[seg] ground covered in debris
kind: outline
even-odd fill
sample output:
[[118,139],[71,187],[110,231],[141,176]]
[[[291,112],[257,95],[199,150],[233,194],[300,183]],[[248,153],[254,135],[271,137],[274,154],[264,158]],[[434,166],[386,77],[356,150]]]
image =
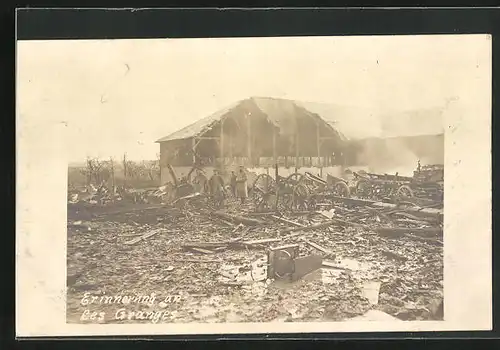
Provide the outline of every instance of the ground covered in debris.
[[[425,210],[359,201],[331,200],[328,205],[307,212],[291,213],[256,213],[251,202],[242,205],[230,200],[223,211],[212,210],[204,197],[197,197],[177,205],[128,203],[103,205],[81,202],[68,204],[68,273],[67,322],[134,323],[139,322],[271,322],[342,321],[365,315],[371,310],[377,310],[401,320],[421,320],[442,319],[443,277],[443,260],[442,233],[438,214],[424,214]],[[320,266],[312,266],[309,272],[292,281],[268,275],[268,249],[291,244],[298,245],[299,257],[320,256]]]

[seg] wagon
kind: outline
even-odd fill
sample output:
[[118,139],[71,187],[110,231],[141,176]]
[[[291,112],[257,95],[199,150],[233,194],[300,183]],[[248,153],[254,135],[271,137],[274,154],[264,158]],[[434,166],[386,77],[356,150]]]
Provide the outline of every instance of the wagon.
[[277,176],[278,183],[270,176],[266,174],[259,175],[254,182],[251,188],[252,196],[256,204],[258,210],[270,209],[287,210],[309,210],[314,208],[316,200],[320,195],[332,195],[346,197],[350,197],[350,190],[345,180],[329,175],[326,180],[309,172],[303,174],[294,173],[286,177]]
[[357,197],[379,200],[390,199],[402,200],[414,198],[423,201],[427,200],[433,202],[443,202],[444,169],[443,165],[437,164],[422,166],[418,165],[417,170],[415,170],[412,177],[400,176],[396,173],[395,175],[386,174],[360,173],[353,172],[356,180],[355,193]]

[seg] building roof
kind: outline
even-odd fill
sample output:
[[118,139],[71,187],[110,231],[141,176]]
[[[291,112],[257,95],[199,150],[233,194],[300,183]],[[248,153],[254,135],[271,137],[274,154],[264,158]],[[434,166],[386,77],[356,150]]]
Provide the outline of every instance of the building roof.
[[278,98],[260,97],[252,97],[245,100],[241,100],[229,106],[191,124],[155,142],[162,142],[199,136],[210,130],[223,117],[245,101],[253,101],[257,107],[264,113],[273,124],[281,128],[286,128],[296,114],[297,108],[302,108],[312,116],[321,119],[335,131],[345,140],[351,139],[384,138],[440,134],[444,133],[443,115],[444,109],[439,108],[409,111],[376,115],[371,111],[365,108],[313,102],[305,102]]
[[156,141],[157,143],[162,142],[189,138],[198,136],[202,134],[211,129],[212,126],[218,121],[227,113],[241,103],[241,101],[239,101],[231,105],[210,115],[195,122],[175,132]]
[[344,135],[345,139],[361,139],[375,137],[381,135],[381,125],[379,119],[374,116],[370,110],[364,109],[359,107],[313,102],[296,102],[309,111],[318,115],[330,125]]
[[[253,101],[258,109],[263,113],[267,115],[269,121],[282,129],[292,128],[291,123],[298,111],[296,110],[304,107],[292,100],[266,97],[252,97],[247,99],[239,101],[225,108],[195,122],[173,133],[156,141],[157,143],[168,141],[191,138],[199,136],[205,133],[215,126],[219,120],[229,113],[235,108],[241,104],[248,101]],[[309,113],[311,118],[316,118],[324,122],[328,127],[332,127],[318,116],[307,111],[303,113]]]

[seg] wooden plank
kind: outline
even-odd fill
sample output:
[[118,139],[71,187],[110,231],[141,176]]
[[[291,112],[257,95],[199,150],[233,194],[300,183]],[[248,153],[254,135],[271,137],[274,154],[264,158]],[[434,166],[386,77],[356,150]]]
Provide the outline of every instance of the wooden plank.
[[189,249],[194,247],[213,248],[222,247],[227,246],[229,242],[189,242],[181,245],[182,248],[186,248]]
[[139,242],[146,239],[151,237],[163,231],[162,229],[158,229],[156,230],[150,231],[146,233],[139,237],[133,239],[124,243],[124,244],[129,245],[137,244]]
[[194,247],[190,248],[190,249],[196,252],[197,252],[205,254],[214,254],[214,252],[210,250],[199,248]]
[[241,216],[229,214],[221,211],[217,211],[213,213],[212,214],[220,218],[230,221],[238,223],[242,223],[248,225],[262,225],[267,223],[264,221],[259,220],[250,218],[246,218]]
[[284,233],[298,231],[306,231],[327,227],[332,225],[351,226],[358,227],[366,229],[370,229],[367,225],[357,224],[359,223],[350,222],[339,219],[332,219],[321,223],[309,226],[303,227],[298,227],[286,229],[281,231],[281,233]]
[[351,269],[344,267],[340,266],[336,263],[328,261],[323,261],[322,264],[323,267],[325,267],[342,270],[349,271],[351,271]]
[[442,245],[443,245],[443,242],[439,240],[436,239],[423,237],[417,236],[410,234],[404,234],[405,237],[415,240],[421,241],[433,244]]
[[242,244],[249,245],[254,245],[268,243],[272,243],[279,242],[282,240],[279,238],[271,238],[269,239],[262,239],[258,240],[246,241],[242,242]]
[[373,205],[378,202],[376,201],[363,199],[353,198],[343,197],[339,197],[334,195],[326,194],[316,194],[312,197],[318,198],[329,199],[338,202],[342,202],[346,204],[351,205],[366,206]]
[[284,223],[285,223],[299,227],[305,227],[307,226],[300,223],[289,220],[285,218],[276,216],[277,215],[272,215],[273,218]]
[[395,227],[397,228],[391,227],[380,227],[375,229],[375,232],[383,236],[402,236],[406,234],[412,234],[424,236],[438,236],[443,234],[443,229],[434,227],[426,228],[409,228]]
[[333,252],[313,242],[309,241],[305,239],[304,238],[304,242],[314,248],[326,254],[328,255],[326,256],[333,256],[334,254]]

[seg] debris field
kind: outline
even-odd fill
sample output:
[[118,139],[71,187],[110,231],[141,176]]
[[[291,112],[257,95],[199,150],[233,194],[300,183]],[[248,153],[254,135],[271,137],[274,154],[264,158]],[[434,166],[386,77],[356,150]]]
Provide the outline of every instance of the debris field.
[[364,199],[333,197],[314,210],[278,212],[274,211],[258,212],[251,200],[241,204],[233,198],[227,198],[224,208],[213,208],[209,198],[200,194],[188,195],[167,205],[157,198],[164,194],[161,190],[148,191],[151,200],[102,201],[90,196],[80,201],[72,193],[68,204],[67,281],[67,322],[133,323],[142,322],[184,323],[191,322],[272,322],[339,321],[381,318],[402,321],[443,319],[443,257],[442,210],[408,203],[387,203]]

